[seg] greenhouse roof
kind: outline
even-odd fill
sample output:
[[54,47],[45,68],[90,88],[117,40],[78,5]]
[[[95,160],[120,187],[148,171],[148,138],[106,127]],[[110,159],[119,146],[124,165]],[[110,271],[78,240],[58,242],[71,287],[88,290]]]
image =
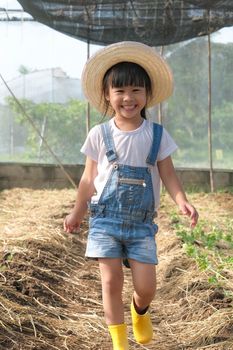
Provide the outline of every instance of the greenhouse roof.
[[133,1],[89,0],[18,0],[25,11],[32,15],[35,20],[44,24],[60,32],[92,44],[104,45],[119,41],[125,40],[140,41],[152,46],[157,46],[166,45],[201,36],[214,32],[224,27],[233,25],[233,0],[175,0]]

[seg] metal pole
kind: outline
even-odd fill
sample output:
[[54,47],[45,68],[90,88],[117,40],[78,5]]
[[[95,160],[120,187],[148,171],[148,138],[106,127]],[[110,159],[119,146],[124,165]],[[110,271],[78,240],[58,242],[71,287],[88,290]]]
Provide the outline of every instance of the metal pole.
[[[90,104],[91,103],[87,102],[86,115],[86,133],[87,135],[90,129]],[[88,36],[87,43],[87,60],[89,59],[90,55],[90,45],[89,38]]]
[[213,149],[212,144],[212,98],[212,84],[211,65],[211,43],[210,32],[208,35],[208,143],[209,157],[210,185],[211,192],[214,192],[215,188],[214,187],[213,165],[213,161],[212,152]]
[[[162,126],[163,120],[163,105],[160,101],[158,108],[158,120],[159,124],[161,124]],[[160,189],[161,187],[160,192],[162,193],[164,188],[165,188],[161,179],[160,180]],[[164,47],[162,44],[160,51],[160,55],[163,56],[164,51]]]
[[[163,107],[162,103],[159,103],[158,118],[159,125],[160,124],[164,123],[163,122],[163,114],[162,116],[163,111]],[[164,46],[161,46],[160,53],[161,56],[163,56],[164,50]]]

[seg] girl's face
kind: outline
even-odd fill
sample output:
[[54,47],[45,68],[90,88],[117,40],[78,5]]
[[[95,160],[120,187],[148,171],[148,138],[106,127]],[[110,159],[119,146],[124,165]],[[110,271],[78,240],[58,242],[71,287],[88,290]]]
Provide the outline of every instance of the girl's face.
[[115,118],[132,119],[141,120],[141,110],[146,106],[147,100],[146,88],[141,86],[134,86],[128,85],[130,86],[116,87],[109,86],[108,91],[105,97],[115,111]]

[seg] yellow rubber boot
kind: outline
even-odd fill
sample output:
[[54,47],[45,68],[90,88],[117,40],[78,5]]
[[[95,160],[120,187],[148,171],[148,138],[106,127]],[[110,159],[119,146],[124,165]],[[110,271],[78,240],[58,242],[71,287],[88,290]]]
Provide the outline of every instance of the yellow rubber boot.
[[133,328],[133,331],[135,339],[139,344],[146,344],[150,342],[152,340],[153,336],[153,329],[151,321],[149,312],[147,310],[145,314],[141,315],[137,313],[134,306],[134,302],[132,300],[131,307],[131,312]]
[[129,350],[128,340],[127,333],[127,328],[126,324],[120,324],[118,325],[109,325],[108,327],[112,340],[113,346],[113,350]]

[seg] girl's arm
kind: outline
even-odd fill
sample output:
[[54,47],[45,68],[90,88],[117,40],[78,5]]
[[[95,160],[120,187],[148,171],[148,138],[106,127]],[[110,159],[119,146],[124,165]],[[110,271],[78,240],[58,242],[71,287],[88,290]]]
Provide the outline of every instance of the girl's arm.
[[162,181],[171,197],[179,207],[182,213],[190,217],[191,221],[191,227],[195,227],[197,223],[198,219],[198,213],[193,205],[191,205],[188,201],[184,191],[175,171],[171,157],[169,156],[163,160],[158,162],[158,167],[160,176]]
[[94,180],[97,175],[97,163],[93,160],[88,157],[87,156],[86,161],[85,168],[79,183],[76,200],[74,207],[70,214],[65,217],[64,224],[64,230],[69,233],[80,230],[79,229],[82,221],[87,211],[88,203],[95,191],[94,184]]

